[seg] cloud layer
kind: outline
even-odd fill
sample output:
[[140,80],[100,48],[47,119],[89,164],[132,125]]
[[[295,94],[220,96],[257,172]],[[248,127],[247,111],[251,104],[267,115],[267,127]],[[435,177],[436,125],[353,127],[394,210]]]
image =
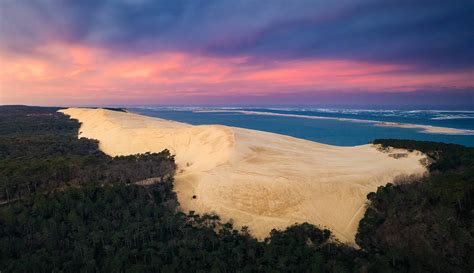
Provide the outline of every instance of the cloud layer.
[[154,1],[142,0],[78,1],[0,1],[0,83],[2,103],[26,102],[33,99],[46,103],[70,102],[87,104],[92,97],[107,103],[119,103],[120,98],[148,102],[164,103],[181,100],[184,104],[190,97],[236,97],[296,95],[302,92],[311,94],[316,99],[318,93],[330,92],[355,93],[392,92],[424,90],[472,90],[474,83],[474,2],[469,0],[454,1],[418,0],[357,1],[353,0],[327,1],[285,1],[281,0],[245,1]]

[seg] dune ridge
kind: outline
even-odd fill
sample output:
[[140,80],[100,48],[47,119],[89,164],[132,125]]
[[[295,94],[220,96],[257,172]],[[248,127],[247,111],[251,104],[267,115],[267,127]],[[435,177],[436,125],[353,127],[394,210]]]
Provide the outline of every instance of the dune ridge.
[[235,227],[248,226],[251,233],[258,238],[265,238],[273,228],[284,228],[295,223],[307,222],[331,229],[336,237],[343,242],[354,243],[357,226],[365,211],[366,195],[400,176],[423,175],[427,170],[421,162],[425,157],[422,153],[395,149],[384,151],[373,145],[364,145],[352,147],[338,147],[266,132],[216,125],[202,125],[198,126],[128,113],[100,109],[70,108],[60,111],[81,122],[80,136],[99,140],[99,148],[109,155],[124,155],[147,152],[158,152],[166,148],[175,154],[178,167],[175,184],[178,200],[183,211],[194,211],[198,213],[216,213],[224,220],[233,219]]

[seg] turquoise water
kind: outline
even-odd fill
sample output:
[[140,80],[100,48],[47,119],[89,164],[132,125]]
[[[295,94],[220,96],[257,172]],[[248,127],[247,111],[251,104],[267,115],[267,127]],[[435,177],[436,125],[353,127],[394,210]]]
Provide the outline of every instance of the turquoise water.
[[[304,108],[246,107],[231,108],[219,107],[141,107],[139,108],[129,108],[130,111],[149,116],[178,121],[196,125],[209,124],[218,124],[264,131],[282,134],[332,145],[349,146],[365,144],[369,143],[375,139],[386,138],[425,140],[450,143],[455,143],[474,147],[474,135],[455,135],[426,133],[419,129],[412,129],[375,126],[375,122],[394,122],[427,125],[468,130],[474,130],[474,111],[422,110],[371,110],[349,109]],[[347,119],[341,121],[340,118]]]

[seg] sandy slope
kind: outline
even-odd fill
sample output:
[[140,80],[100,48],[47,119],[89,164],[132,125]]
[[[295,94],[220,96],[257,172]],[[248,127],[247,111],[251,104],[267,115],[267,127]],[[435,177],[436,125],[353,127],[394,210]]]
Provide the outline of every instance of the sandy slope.
[[[381,152],[371,145],[351,147],[337,147],[276,134],[217,125],[196,126],[133,114],[99,109],[70,109],[61,111],[82,122],[80,136],[98,139],[102,150],[109,155],[124,155],[150,151],[158,152],[166,148],[175,154],[179,169],[175,185],[181,207],[185,211],[193,210],[199,213],[214,212],[220,215],[224,220],[233,219],[236,226],[246,225],[255,236],[263,238],[274,228],[282,228],[295,223],[308,222],[330,228],[342,242],[353,242],[358,223],[365,210],[366,194],[391,181],[399,175],[422,175],[426,170],[420,163],[423,155],[399,150]],[[400,153],[407,154],[401,157],[393,155]]]

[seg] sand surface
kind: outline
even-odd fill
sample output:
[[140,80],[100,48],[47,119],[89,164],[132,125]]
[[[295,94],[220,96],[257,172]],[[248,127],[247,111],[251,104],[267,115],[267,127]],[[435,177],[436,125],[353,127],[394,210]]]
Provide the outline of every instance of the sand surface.
[[463,135],[474,135],[474,130],[462,129],[453,128],[445,127],[441,127],[428,125],[410,124],[406,123],[390,122],[381,122],[376,124],[376,126],[393,127],[403,128],[414,129],[421,129],[423,132],[437,134]]
[[80,136],[99,140],[100,149],[111,156],[150,152],[158,152],[166,148],[175,154],[178,166],[175,187],[182,210],[186,212],[192,210],[200,214],[214,212],[224,220],[233,219],[235,227],[248,226],[251,233],[260,239],[266,237],[273,228],[284,228],[295,223],[307,222],[331,229],[337,238],[343,242],[353,243],[358,224],[364,213],[367,194],[403,175],[423,175],[427,170],[419,161],[425,158],[421,153],[402,150],[381,151],[372,145],[349,147],[338,147],[266,132],[216,125],[194,126],[182,123],[128,113],[97,109],[85,109],[71,108],[60,111],[82,122]]

